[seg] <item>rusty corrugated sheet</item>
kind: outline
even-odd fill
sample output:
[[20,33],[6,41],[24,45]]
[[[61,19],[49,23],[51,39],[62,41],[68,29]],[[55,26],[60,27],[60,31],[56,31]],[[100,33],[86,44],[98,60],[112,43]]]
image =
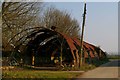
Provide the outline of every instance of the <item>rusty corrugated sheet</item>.
[[[85,49],[88,51],[89,50],[90,51],[90,55],[91,57],[95,57],[93,52],[95,50],[95,47],[92,45],[86,42],[84,40],[83,45],[85,46]],[[81,46],[80,41],[79,39],[76,38],[73,38],[73,39],[78,45]],[[84,51],[84,56],[85,58],[88,58],[88,52]],[[91,50],[91,49],[93,49]],[[83,48],[84,48],[84,47]],[[92,50],[93,50],[93,51]]]
[[92,51],[89,52],[89,53],[92,58],[95,57]]
[[[76,38],[72,38],[67,36],[68,35],[62,34],[64,38],[65,38],[71,50],[72,54],[75,54],[73,53],[73,50],[77,50],[77,48],[75,46],[74,43],[76,43],[77,45],[81,46],[81,44],[80,44],[80,40]],[[95,47],[90,44],[86,42],[83,43],[84,46],[87,47],[84,49],[89,50],[89,53],[91,58],[92,57],[92,58],[95,57],[93,52],[95,50]],[[85,58],[88,58],[88,52],[85,51],[84,53],[84,56]],[[91,49],[93,49],[91,50]],[[93,50],[93,51],[92,50]]]
[[88,58],[88,54],[85,50],[84,55],[85,56],[83,57]]
[[74,44],[73,45],[74,42],[71,38],[66,35],[61,34],[63,35],[63,36],[66,40],[69,46],[74,59],[75,59],[75,56],[73,50],[77,50]]

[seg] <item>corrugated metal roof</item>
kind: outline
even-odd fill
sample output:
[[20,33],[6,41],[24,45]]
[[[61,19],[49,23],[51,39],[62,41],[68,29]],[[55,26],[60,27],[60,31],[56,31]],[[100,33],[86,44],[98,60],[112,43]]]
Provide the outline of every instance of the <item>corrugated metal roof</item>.
[[[74,43],[75,43],[80,46],[81,46],[80,41],[80,40],[74,37],[75,38],[68,37],[67,35],[63,34],[62,33],[63,36],[66,40],[70,48],[72,53],[73,53],[73,50],[79,50],[75,47]],[[84,50],[84,57],[87,58],[88,58],[88,52],[86,52],[88,49],[89,51],[90,57],[93,57],[91,58],[95,57],[93,51],[95,50],[95,46],[92,45],[84,41],[83,44],[85,47],[82,47],[87,50],[85,51]]]

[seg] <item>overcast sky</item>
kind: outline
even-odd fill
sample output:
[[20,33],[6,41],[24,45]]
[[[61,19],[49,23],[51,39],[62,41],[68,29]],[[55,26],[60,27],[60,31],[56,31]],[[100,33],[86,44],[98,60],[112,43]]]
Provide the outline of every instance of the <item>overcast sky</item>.
[[[100,46],[104,51],[109,52],[118,52],[118,3],[116,2],[87,2],[87,11],[86,22],[84,36],[84,40],[97,46]],[[54,5],[57,9],[61,10],[65,10],[69,13],[70,13],[73,18],[77,19],[80,24],[80,28],[82,23],[82,19],[83,9],[84,3],[80,2],[49,2],[46,4],[50,5]]]

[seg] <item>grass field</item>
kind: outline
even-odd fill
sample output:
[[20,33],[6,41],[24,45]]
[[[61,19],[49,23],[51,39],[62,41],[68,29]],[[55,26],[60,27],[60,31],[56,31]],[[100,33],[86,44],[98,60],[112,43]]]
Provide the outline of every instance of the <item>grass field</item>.
[[17,66],[12,69],[6,69],[2,71],[2,78],[23,78],[21,79],[27,78],[31,79],[36,78],[42,78],[44,80],[45,79],[46,80],[47,79],[48,80],[48,78],[52,80],[54,78],[56,80],[56,79],[59,80],[65,80],[69,78],[75,78],[80,75],[85,71],[87,71],[95,68],[95,67],[91,65],[91,66],[86,65],[86,66],[81,67],[80,70],[76,71],[77,70],[73,71],[66,71],[68,70],[64,71],[58,70],[57,71],[53,70],[55,71],[51,70],[38,70],[27,67],[17,67]]
[[107,56],[109,60],[109,61],[116,60],[120,60],[120,55],[116,55],[112,54]]
[[15,71],[11,71],[5,70],[7,71],[3,71],[2,76],[4,78],[74,78],[81,74],[81,72],[77,71],[72,72],[68,71],[46,71],[32,70],[25,70]]

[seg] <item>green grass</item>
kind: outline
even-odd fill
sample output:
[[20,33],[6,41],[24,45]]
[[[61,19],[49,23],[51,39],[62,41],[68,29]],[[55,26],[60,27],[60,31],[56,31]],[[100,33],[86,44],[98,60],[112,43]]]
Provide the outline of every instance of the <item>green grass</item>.
[[120,59],[120,55],[108,55],[108,59],[114,59],[112,60],[116,59]]
[[86,64],[84,65],[81,67],[80,66],[80,70],[85,71],[91,70],[96,68],[96,66],[91,64],[91,65]]
[[80,72],[75,72],[61,71],[46,71],[32,70],[24,70],[20,71],[3,71],[2,76],[4,78],[74,78],[82,73]]

